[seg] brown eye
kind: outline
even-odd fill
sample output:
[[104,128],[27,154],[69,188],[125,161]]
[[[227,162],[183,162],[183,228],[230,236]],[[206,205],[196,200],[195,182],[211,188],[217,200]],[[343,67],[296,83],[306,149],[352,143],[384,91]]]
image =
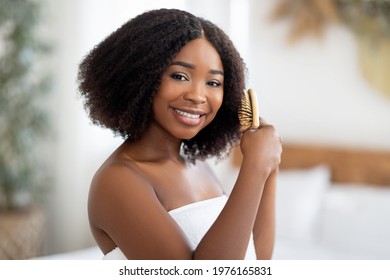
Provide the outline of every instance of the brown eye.
[[188,81],[188,78],[184,75],[176,73],[172,74],[171,73],[170,77],[176,80],[183,81]]
[[217,81],[213,81],[215,80],[207,82],[207,86],[208,85],[212,87],[219,87],[223,84],[221,82]]

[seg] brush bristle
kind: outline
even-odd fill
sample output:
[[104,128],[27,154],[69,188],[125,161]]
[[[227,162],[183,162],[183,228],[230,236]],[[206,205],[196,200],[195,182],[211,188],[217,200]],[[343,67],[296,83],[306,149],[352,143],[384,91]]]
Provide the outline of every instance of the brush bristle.
[[249,91],[244,91],[244,95],[243,96],[241,105],[238,111],[238,117],[243,130],[245,130],[253,128],[253,129],[258,128],[260,124],[259,120],[258,109],[257,98],[255,92],[251,89],[247,90]]
[[244,96],[243,96],[241,105],[239,109],[238,110],[238,117],[243,130],[249,129],[252,125],[253,116],[252,115],[252,106],[249,94],[247,91],[244,91]]

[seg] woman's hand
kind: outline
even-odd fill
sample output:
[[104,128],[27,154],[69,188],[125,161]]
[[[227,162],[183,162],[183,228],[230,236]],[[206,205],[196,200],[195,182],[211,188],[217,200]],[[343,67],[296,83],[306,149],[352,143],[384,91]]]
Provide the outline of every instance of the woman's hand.
[[274,127],[263,120],[262,119],[259,128],[255,129],[250,129],[244,132],[242,136],[240,145],[243,156],[243,160],[248,162],[255,168],[260,168],[269,174],[277,168],[281,162],[282,146],[281,138],[279,136]]

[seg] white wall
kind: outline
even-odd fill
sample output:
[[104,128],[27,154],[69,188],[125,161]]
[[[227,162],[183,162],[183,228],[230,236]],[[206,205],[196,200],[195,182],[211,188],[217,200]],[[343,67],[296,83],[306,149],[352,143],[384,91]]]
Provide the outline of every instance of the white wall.
[[[113,137],[110,132],[91,125],[82,107],[82,102],[77,96],[77,67],[83,56],[98,42],[130,18],[147,9],[162,7],[185,8],[196,14],[212,20],[229,33],[246,61],[250,74],[249,85],[258,91],[262,116],[275,124],[285,141],[390,149],[390,101],[377,93],[361,78],[357,64],[355,43],[351,33],[340,27],[332,27],[321,41],[306,39],[291,47],[284,45],[286,24],[269,25],[263,21],[273,1],[233,0],[231,8],[226,0],[166,1],[77,0],[59,1],[50,1],[50,33],[57,46],[53,66],[56,83],[53,104],[57,129],[57,140],[55,152],[56,164],[56,179],[48,205],[48,223],[49,227],[47,253],[53,253],[72,250],[95,244],[89,230],[86,207],[89,184],[96,169],[121,140]],[[215,167],[221,179],[230,166],[226,162]]]
[[390,98],[386,98],[374,90],[362,77],[359,69],[357,48],[354,37],[344,26],[336,25],[328,28],[322,39],[306,38],[289,47],[286,43],[286,39],[289,26],[284,22],[271,24],[265,20],[272,6],[272,1],[251,1],[251,42],[250,58],[248,64],[251,71],[250,84],[258,91],[260,104],[264,117],[276,125],[285,141],[321,144],[346,147],[350,146],[374,149],[385,149],[390,150]]

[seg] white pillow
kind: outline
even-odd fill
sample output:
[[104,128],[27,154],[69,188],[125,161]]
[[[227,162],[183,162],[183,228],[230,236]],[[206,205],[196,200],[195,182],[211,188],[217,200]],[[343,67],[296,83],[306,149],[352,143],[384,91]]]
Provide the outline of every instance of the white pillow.
[[319,241],[318,228],[321,217],[321,213],[325,198],[325,194],[331,183],[331,171],[327,166],[321,165],[311,168],[280,171],[278,178],[276,197],[276,238],[281,237],[301,241]]
[[327,196],[327,200],[325,208],[323,242],[325,246],[363,253],[366,258],[374,257],[380,259],[390,259],[390,187],[381,187],[365,185],[349,184],[338,184],[333,186]]

